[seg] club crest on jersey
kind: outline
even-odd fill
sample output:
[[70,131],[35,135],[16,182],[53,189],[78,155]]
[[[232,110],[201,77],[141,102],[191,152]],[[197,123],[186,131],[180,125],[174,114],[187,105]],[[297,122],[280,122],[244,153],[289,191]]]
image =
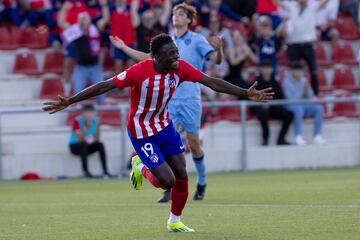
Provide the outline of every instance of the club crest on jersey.
[[117,76],[119,80],[124,80],[126,77],[126,71],[124,71],[119,74]]
[[154,163],[157,163],[159,160],[159,158],[157,154],[155,153],[154,153],[150,156],[150,160]]
[[169,78],[168,83],[170,88],[175,88],[176,86],[176,78],[175,80],[174,76],[173,76]]

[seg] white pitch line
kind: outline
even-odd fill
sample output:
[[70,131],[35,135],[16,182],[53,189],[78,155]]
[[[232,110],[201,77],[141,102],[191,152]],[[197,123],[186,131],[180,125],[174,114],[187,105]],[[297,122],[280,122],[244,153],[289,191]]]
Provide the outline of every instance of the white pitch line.
[[[202,204],[187,204],[186,207],[210,207],[233,208],[293,208],[305,208],[303,209],[310,208],[360,208],[360,204],[299,204],[218,204],[204,203]],[[0,202],[0,207],[11,206],[60,206],[69,207],[73,206],[86,207],[157,207],[168,206],[165,204],[144,204],[138,203],[140,204],[132,203],[128,204],[122,203],[94,203],[62,202],[4,202]]]

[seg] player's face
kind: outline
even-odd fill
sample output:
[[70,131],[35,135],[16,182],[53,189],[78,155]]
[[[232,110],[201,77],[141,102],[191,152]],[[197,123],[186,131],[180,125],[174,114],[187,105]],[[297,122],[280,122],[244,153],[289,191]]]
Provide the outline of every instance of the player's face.
[[173,26],[176,28],[187,26],[190,24],[190,20],[186,14],[186,13],[181,7],[174,12],[172,19]]
[[160,53],[156,57],[156,61],[166,69],[170,71],[171,70],[177,70],[179,66],[179,53],[177,48],[175,44],[173,43],[168,43],[161,48]]

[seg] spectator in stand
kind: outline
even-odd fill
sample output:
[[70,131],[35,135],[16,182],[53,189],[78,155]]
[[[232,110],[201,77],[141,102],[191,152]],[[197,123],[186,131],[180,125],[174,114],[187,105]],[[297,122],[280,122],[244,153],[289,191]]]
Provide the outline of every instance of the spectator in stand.
[[229,76],[225,79],[229,82],[237,86],[245,88],[250,86],[243,78],[242,74],[242,70],[244,66],[246,60],[249,59],[256,64],[258,62],[258,58],[253,52],[242,35],[237,29],[233,33],[234,44],[233,48],[229,48],[226,52],[227,58],[229,62],[230,72]]
[[[80,80],[86,75],[79,74],[79,69],[82,67],[76,69],[76,67],[83,65],[91,66],[92,64],[97,65],[97,70],[91,76],[91,80],[94,82],[100,81],[100,74],[103,74],[101,65],[99,61],[101,35],[100,37],[100,31],[104,30],[109,20],[109,10],[106,0],[102,0],[100,1],[102,16],[96,23],[97,25],[91,24],[91,18],[86,5],[82,1],[69,2],[65,2],[58,15],[58,24],[64,30],[62,33],[62,37],[64,44],[65,52],[64,69],[65,91],[66,96],[70,94],[70,80],[72,75],[74,86],[74,91],[77,92],[86,86],[86,80]],[[71,74],[73,66],[75,65],[75,59],[77,62],[75,68],[76,74]],[[86,40],[81,44],[76,44],[75,40],[79,43],[78,39]],[[91,46],[86,46],[86,42],[89,41],[88,37],[90,38]],[[104,97],[97,98],[100,102],[104,100]],[[80,18],[83,22],[79,22]],[[85,54],[89,54],[87,58]],[[79,63],[79,58],[81,59]],[[76,81],[74,78],[75,75]]]
[[[136,37],[132,22],[130,10],[131,5],[127,3],[127,0],[116,0],[114,5],[111,6],[110,11],[111,12],[110,19],[110,32],[112,36],[116,36],[120,38],[129,46],[134,47],[135,43]],[[134,63],[129,56],[119,49],[111,45],[111,50],[112,56],[115,61],[115,74],[123,71]]]
[[241,21],[245,23],[249,23],[249,18],[247,17],[242,17],[238,14],[231,10],[228,5],[222,2],[222,0],[207,0],[203,5],[200,12],[201,22],[202,26],[208,26],[210,17],[213,16],[218,16],[222,19],[226,17],[234,21]]
[[311,76],[311,85],[315,94],[319,94],[319,88],[317,74],[317,68],[316,59],[313,47],[313,44],[316,40],[316,17],[317,11],[329,0],[308,1],[310,0],[288,1],[277,0],[277,2],[287,13],[289,19],[287,23],[287,41],[288,47],[287,54],[290,61],[298,61],[304,59],[306,62],[309,68]]
[[273,0],[257,0],[256,3],[256,13],[259,15],[265,15],[270,17],[271,18],[272,26],[273,29],[277,29],[281,22],[281,19],[278,13],[278,8],[275,1]]
[[[103,81],[104,75],[103,70],[101,64],[99,60],[100,48],[100,33],[98,29],[95,25],[91,24],[91,20],[90,15],[86,12],[82,12],[79,16],[78,24],[68,29],[67,31],[73,31],[77,37],[69,44],[72,44],[75,52],[76,65],[72,76],[74,87],[75,93],[79,92],[85,88],[88,80],[89,80],[94,84],[98,82]],[[97,96],[97,101],[102,104],[105,100],[105,95]],[[103,16],[103,17],[108,19],[109,15],[108,14]],[[106,22],[104,19],[104,24]]]
[[283,40],[286,36],[285,20],[280,24],[274,32],[272,27],[273,25],[270,17],[268,16],[264,15],[259,17],[257,24],[257,28],[256,41],[258,50],[259,60],[261,63],[265,60],[270,60],[272,64],[273,72],[275,74],[277,74],[277,52],[281,49]]
[[18,27],[20,27],[23,21],[23,16],[20,15],[20,8],[16,0],[3,0],[1,1],[0,2],[0,25],[2,24],[4,20],[10,21]]
[[360,4],[359,0],[340,0],[340,11],[343,12],[350,14],[354,21],[356,25],[360,27],[360,20],[359,15],[360,9]]
[[[302,135],[302,124],[304,117],[310,117],[314,118],[314,134],[313,143],[320,144],[326,143],[322,135],[322,129],[324,112],[323,107],[319,104],[295,104],[293,105],[288,105],[287,108],[294,113],[294,118],[295,140],[295,144],[301,146],[307,144]],[[303,71],[303,65],[299,62],[293,62],[291,65],[291,73],[287,73],[283,82],[283,90],[287,99],[293,100],[310,99],[314,98],[314,93],[311,87],[309,82],[306,78]]]
[[337,30],[334,26],[334,24],[337,18],[339,5],[339,0],[331,0],[325,4],[321,6],[320,10],[317,13],[316,22],[317,32],[317,36],[318,40],[327,41],[335,41],[337,40],[339,36],[339,32]]
[[74,121],[70,138],[69,145],[71,153],[81,157],[82,169],[84,173],[85,177],[91,178],[94,176],[89,172],[87,159],[89,155],[98,151],[101,162],[102,168],[104,176],[111,177],[107,169],[106,158],[106,154],[104,144],[100,140],[100,123],[99,119],[96,115],[93,105],[89,104],[83,106],[81,115],[77,116]]
[[252,15],[256,12],[256,2],[258,1],[250,0],[224,0],[223,2],[229,6],[232,10],[241,16],[245,16],[249,18],[250,19]]
[[53,17],[54,11],[51,0],[23,0],[19,2],[22,6],[22,8],[26,10],[26,18],[32,26],[38,26],[40,20],[44,20],[46,24],[49,29],[53,29],[56,25],[56,21]]
[[169,17],[171,13],[171,4],[170,0],[165,0],[164,3],[163,11],[160,17],[158,19],[155,15],[155,12],[151,9],[145,10],[140,16],[138,12],[139,8],[139,0],[133,0],[131,6],[131,12],[132,26],[135,28],[136,32],[137,46],[137,50],[144,52],[149,52],[149,46],[151,38],[161,33],[165,32],[165,29],[168,23]]
[[[268,123],[269,117],[283,121],[277,140],[277,145],[288,145],[290,144],[285,138],[289,128],[293,119],[293,113],[287,109],[283,106],[269,106],[263,105],[258,107],[254,107],[254,110],[262,128],[262,145],[266,147],[269,143],[269,125]],[[265,60],[260,63],[260,75],[254,80],[258,82],[257,88],[260,89],[271,87],[275,94],[272,99],[285,99],[284,94],[280,85],[275,77],[273,70],[273,63],[269,60]]]
[[203,27],[200,33],[209,40],[213,36],[221,36],[224,41],[224,48],[226,52],[227,48],[233,48],[234,43],[232,38],[231,33],[228,29],[222,26],[222,22],[220,20],[218,16],[212,16],[211,18],[210,16],[209,25],[208,24],[207,28]]

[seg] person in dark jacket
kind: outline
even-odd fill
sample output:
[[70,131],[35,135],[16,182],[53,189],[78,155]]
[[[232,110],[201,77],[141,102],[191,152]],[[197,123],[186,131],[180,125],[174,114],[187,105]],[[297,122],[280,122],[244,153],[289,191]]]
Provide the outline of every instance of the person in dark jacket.
[[[271,106],[263,105],[265,106],[256,107],[254,110],[262,128],[262,145],[265,146],[269,144],[269,126],[268,122],[269,118],[277,119],[282,121],[282,124],[277,141],[277,145],[289,145],[290,143],[286,141],[285,137],[292,122],[293,118],[293,113],[282,106]],[[269,60],[265,60],[260,63],[260,75],[255,79],[258,83],[257,89],[263,89],[268,87],[272,88],[275,94],[273,98],[276,99],[285,99],[282,89],[280,85],[277,81],[273,73],[272,62]]]

